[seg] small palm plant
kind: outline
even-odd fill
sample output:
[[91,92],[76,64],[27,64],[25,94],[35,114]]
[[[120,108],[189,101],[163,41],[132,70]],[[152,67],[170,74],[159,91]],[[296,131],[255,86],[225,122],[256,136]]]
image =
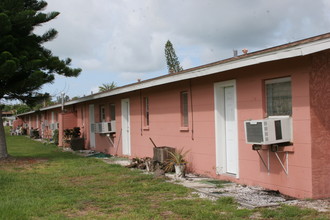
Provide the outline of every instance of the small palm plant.
[[165,167],[165,171],[169,172],[175,170],[177,178],[178,177],[184,177],[185,175],[185,169],[187,162],[185,158],[187,154],[190,151],[184,151],[184,148],[180,148],[182,149],[177,150],[174,152],[168,151],[169,157],[170,158],[166,161],[167,163]]

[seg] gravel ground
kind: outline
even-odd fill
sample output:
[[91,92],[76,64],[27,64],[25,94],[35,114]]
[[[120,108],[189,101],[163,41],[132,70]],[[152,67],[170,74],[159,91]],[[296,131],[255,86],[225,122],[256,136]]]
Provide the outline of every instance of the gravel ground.
[[290,198],[281,194],[277,191],[267,190],[261,187],[251,186],[245,186],[234,183],[228,183],[222,184],[221,188],[217,187],[215,184],[211,183],[215,179],[199,177],[191,174],[187,175],[185,179],[176,179],[173,174],[166,174],[171,180],[169,181],[179,184],[195,189],[197,194],[202,198],[206,198],[208,199],[215,200],[223,196],[227,196],[234,197],[237,202],[242,206],[246,208],[250,208],[267,207],[277,206],[282,204],[295,205],[300,207],[309,208],[315,209],[320,212],[330,212],[330,199],[314,200],[301,200]]

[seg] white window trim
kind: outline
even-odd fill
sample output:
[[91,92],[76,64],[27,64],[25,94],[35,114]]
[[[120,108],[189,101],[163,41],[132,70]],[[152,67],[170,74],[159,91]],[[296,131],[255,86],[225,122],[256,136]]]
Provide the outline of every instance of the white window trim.
[[269,84],[281,83],[286,82],[291,82],[291,77],[284,77],[282,78],[278,78],[269,80],[265,80],[265,83],[266,85]]
[[[291,91],[292,89],[292,82],[291,77],[280,77],[282,78],[278,78],[267,80],[265,80],[265,85],[275,84],[278,83],[291,82]],[[291,115],[274,115],[270,116],[268,115],[267,102],[267,93],[265,89],[266,106],[266,110],[267,118],[271,118],[274,117],[278,118],[283,116],[284,117],[292,117],[292,112],[291,113]],[[291,99],[292,97],[292,90],[291,92]],[[291,107],[291,111],[292,111],[292,106]]]

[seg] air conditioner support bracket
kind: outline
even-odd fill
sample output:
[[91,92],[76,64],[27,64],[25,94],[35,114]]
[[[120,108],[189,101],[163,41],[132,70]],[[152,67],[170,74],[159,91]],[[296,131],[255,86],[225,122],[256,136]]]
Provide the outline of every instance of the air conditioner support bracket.
[[256,151],[258,154],[262,162],[266,169],[267,169],[269,175],[270,170],[269,163],[269,151],[268,154],[268,163],[267,165],[259,152],[259,150],[256,150]]
[[286,163],[286,168],[284,165],[282,161],[279,157],[277,152],[274,152],[281,166],[286,174],[287,176],[288,174],[288,152],[285,152],[286,158],[285,157]]
[[106,135],[108,139],[112,145],[113,147],[114,145],[114,143],[111,137],[110,138],[110,134],[108,134]]

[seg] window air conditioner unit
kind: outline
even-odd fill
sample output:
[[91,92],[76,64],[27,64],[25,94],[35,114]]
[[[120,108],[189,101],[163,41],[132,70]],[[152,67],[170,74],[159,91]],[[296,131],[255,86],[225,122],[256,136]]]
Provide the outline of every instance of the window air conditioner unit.
[[51,123],[50,125],[50,129],[53,130],[59,129],[58,128],[58,123]]
[[95,128],[95,133],[112,133],[116,132],[116,125],[115,121],[111,121],[109,122],[104,122],[96,123]]
[[244,121],[245,133],[246,143],[250,144],[263,145],[269,145],[279,143],[289,142],[292,140],[291,129],[291,117],[272,117],[268,118],[259,120],[254,120]]

